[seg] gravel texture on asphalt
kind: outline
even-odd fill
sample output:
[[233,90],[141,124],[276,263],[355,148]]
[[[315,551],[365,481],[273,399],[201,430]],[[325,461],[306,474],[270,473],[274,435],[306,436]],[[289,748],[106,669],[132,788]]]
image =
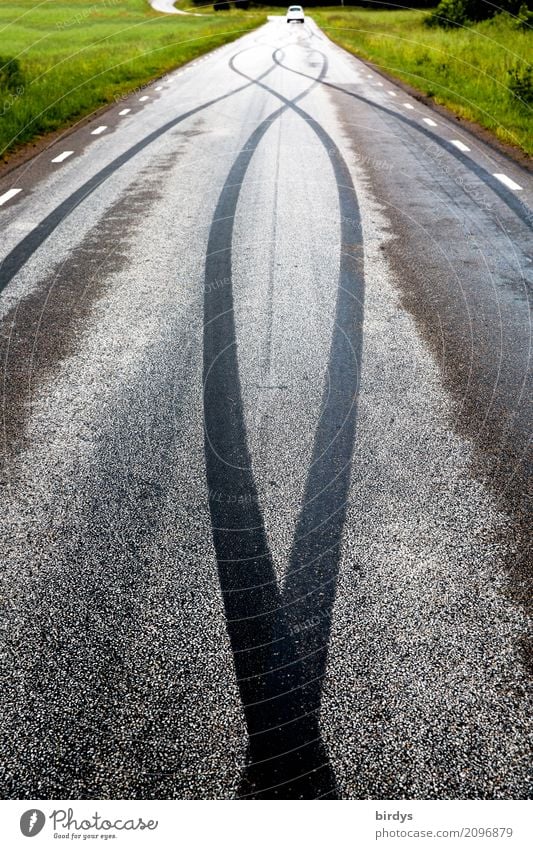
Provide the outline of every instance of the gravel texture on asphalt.
[[[204,301],[216,292],[205,284],[206,251],[214,213],[233,164],[255,129],[284,104],[254,152],[243,180],[233,221],[231,278],[215,281],[217,287],[232,287],[242,403],[255,486],[278,582],[283,585],[328,386],[336,385],[328,370],[342,251],[363,254],[365,287],[359,378],[355,444],[333,612],[327,613],[330,642],[319,717],[322,742],[341,798],[526,798],[530,793],[531,707],[522,645],[529,626],[523,606],[524,574],[509,566],[520,540],[516,517],[484,465],[484,442],[460,422],[458,407],[467,390],[479,426],[493,417],[489,382],[497,369],[497,401],[517,424],[499,453],[499,482],[509,482],[511,447],[525,469],[523,400],[515,384],[526,377],[525,223],[480,181],[491,210],[459,186],[456,175],[470,170],[441,147],[428,166],[428,139],[381,108],[400,110],[366,75],[366,68],[327,41],[311,22],[295,29],[273,19],[265,28],[223,48],[171,81],[121,124],[113,107],[106,115],[110,130],[87,145],[74,134],[68,142],[78,153],[53,172],[42,165],[33,185],[31,162],[16,176],[29,189],[0,211],[4,255],[87,180],[153,131],[209,99],[224,98],[163,132],[113,173],[60,223],[3,291],[0,301],[3,389],[2,629],[0,787],[7,798],[233,798],[241,793],[249,740],[220,585],[210,517],[205,461],[202,356]],[[329,134],[350,170],[362,224],[363,246],[358,243],[358,221],[343,222],[332,159],[313,126]],[[479,144],[472,155],[485,168],[493,162],[525,185],[524,174]],[[302,640],[322,623],[304,617],[294,624]],[[502,315],[509,316],[516,340],[501,345]],[[520,471],[512,485],[523,506],[524,475]],[[312,81],[321,72],[347,94]]]

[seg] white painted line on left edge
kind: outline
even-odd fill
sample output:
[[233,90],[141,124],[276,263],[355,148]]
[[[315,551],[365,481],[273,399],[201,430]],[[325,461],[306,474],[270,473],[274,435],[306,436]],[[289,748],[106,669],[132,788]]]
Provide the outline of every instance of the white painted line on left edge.
[[74,151],[65,151],[59,155],[51,160],[53,164],[54,163],[61,163],[74,153]]
[[146,95],[139,98],[140,103],[141,102],[147,101],[149,98],[150,97]]
[[104,132],[107,128],[107,126],[105,125],[101,125],[103,126],[100,126],[91,132],[92,135],[98,135]]
[[0,196],[0,206],[4,205],[8,201],[23,190],[19,189],[12,189],[7,191],[7,192]]
[[411,104],[407,103],[404,103],[403,106],[408,109],[413,110],[414,108]]
[[451,143],[461,151],[465,152],[469,152],[470,150],[471,149],[462,142],[459,140],[453,139],[452,138]]
[[124,116],[131,112],[131,110],[130,108],[126,108],[122,110],[119,113],[120,116]]
[[495,173],[492,175],[509,188],[515,191],[521,191],[522,187],[504,174],[499,173]]

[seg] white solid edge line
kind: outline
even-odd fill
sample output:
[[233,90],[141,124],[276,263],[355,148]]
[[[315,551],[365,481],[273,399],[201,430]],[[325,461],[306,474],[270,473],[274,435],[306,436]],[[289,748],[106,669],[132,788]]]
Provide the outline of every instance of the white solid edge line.
[[414,108],[411,104],[407,103],[404,103],[403,106],[408,109],[413,110]]
[[450,142],[460,150],[464,152],[469,152],[470,150],[471,149],[462,142],[460,140],[452,139]]
[[423,118],[422,120],[427,124],[430,126],[435,127],[437,126],[437,123],[431,119],[429,118]]
[[124,116],[131,112],[131,110],[130,108],[126,108],[122,110],[119,113],[120,116]]
[[74,153],[74,151],[64,151],[59,155],[51,160],[53,164],[54,163],[60,163],[62,162]]
[[0,196],[0,206],[4,205],[8,201],[23,190],[16,188],[18,189],[13,189],[9,190]]
[[509,188],[516,191],[520,191],[524,189],[522,187],[504,174],[499,173],[495,173],[492,175]]
[[102,125],[91,132],[92,135],[98,135],[102,133],[107,129],[107,125]]

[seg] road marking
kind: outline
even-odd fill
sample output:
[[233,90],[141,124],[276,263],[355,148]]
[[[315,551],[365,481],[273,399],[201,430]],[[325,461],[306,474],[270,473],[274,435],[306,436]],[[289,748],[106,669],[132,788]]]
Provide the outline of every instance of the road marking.
[[4,204],[21,191],[23,190],[19,189],[12,189],[7,191],[7,192],[0,196],[0,206],[4,205]]
[[378,82],[377,85],[381,87],[383,87],[384,84],[380,82]]
[[146,95],[139,98],[140,103],[141,102],[145,101],[149,99],[149,96]]
[[427,124],[430,126],[435,127],[437,126],[437,123],[431,119],[429,118],[423,118],[422,120]]
[[131,112],[131,110],[130,108],[126,108],[122,110],[119,113],[120,116],[124,116]]
[[163,89],[163,86],[159,86],[155,88],[155,91],[159,91]]
[[103,126],[100,126],[91,132],[92,135],[98,135],[104,132],[107,128],[107,126],[105,125],[101,125]]
[[521,191],[522,187],[504,174],[499,173],[495,173],[492,175],[509,188],[516,191]]
[[394,91],[390,90],[389,89],[387,93],[394,97],[398,96],[397,95]]
[[59,155],[51,160],[54,163],[60,163],[62,162],[74,153],[74,151],[65,151]]
[[460,150],[464,152],[469,152],[470,150],[471,149],[462,142],[460,140],[452,139],[450,142]]
[[373,76],[369,74],[367,76],[368,79],[373,79]]
[[414,108],[411,104],[407,103],[403,103],[404,107],[408,109],[413,110]]

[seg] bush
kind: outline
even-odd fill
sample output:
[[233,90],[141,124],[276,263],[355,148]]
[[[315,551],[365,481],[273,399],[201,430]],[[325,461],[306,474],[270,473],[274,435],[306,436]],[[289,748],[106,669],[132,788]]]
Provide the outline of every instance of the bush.
[[18,60],[14,58],[4,57],[0,57],[0,89],[11,92],[16,91],[24,86],[24,77]]
[[531,66],[522,66],[518,65],[508,71],[509,79],[509,89],[512,95],[517,98],[525,104],[529,104],[533,103],[533,72]]
[[434,12],[429,15],[425,22],[429,26],[439,26],[445,28],[463,26],[490,18],[503,11],[520,15],[523,7],[527,26],[529,13],[527,4],[520,0],[499,0],[498,4],[493,3],[492,0],[442,0]]
[[531,27],[533,27],[533,12],[529,10],[528,6],[524,2],[518,9],[516,24],[517,28],[523,30],[527,30]]

